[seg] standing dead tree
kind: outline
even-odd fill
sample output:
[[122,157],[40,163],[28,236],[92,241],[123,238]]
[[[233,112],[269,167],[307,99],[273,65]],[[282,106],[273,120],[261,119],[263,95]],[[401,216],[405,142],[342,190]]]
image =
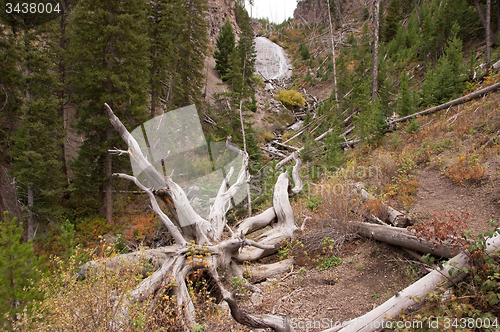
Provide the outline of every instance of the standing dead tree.
[[[276,252],[281,241],[292,237],[296,228],[289,197],[302,191],[302,183],[299,173],[301,162],[296,154],[294,158],[296,163],[291,174],[296,187],[291,188],[291,180],[285,171],[278,178],[274,189],[273,206],[260,214],[246,219],[233,229],[227,223],[226,214],[230,207],[230,201],[247,180],[248,155],[228,142],[225,147],[240,154],[243,159],[242,166],[233,185],[229,186],[229,181],[233,174],[233,166],[224,178],[207,218],[203,218],[194,210],[182,188],[168,176],[164,176],[157,171],[143,154],[137,141],[115,115],[109,106],[105,104],[110,122],[128,146],[128,150],[114,150],[114,152],[131,155],[150,184],[155,184],[155,189],[149,188],[139,181],[138,177],[120,173],[112,174],[114,176],[132,181],[149,196],[153,210],[172,236],[174,244],[170,246],[143,251],[139,255],[135,253],[123,255],[123,261],[135,260],[139,257],[154,257],[155,265],[159,267],[132,291],[129,302],[141,301],[151,296],[160,296],[163,288],[175,281],[173,289],[177,303],[178,314],[186,328],[191,330],[195,323],[195,308],[186,284],[186,277],[197,270],[201,270],[211,277],[223,298],[228,304],[234,319],[241,324],[254,328],[270,328],[276,331],[293,331],[286,318],[272,315],[252,315],[241,309],[233,293],[228,290],[233,276],[241,276],[243,269],[240,264],[245,261],[252,262]],[[113,266],[120,265],[120,256],[106,261],[86,263],[81,273],[85,274],[91,265],[102,264]],[[280,273],[282,269],[272,265],[262,265],[255,268],[264,275],[269,275],[276,268]],[[249,234],[268,226],[270,228],[254,240],[246,238]],[[165,202],[171,214],[171,219],[160,207],[158,199]],[[247,288],[253,291],[259,291],[254,285],[247,284]],[[192,256],[192,252],[203,253]],[[125,312],[120,317],[127,317]]]

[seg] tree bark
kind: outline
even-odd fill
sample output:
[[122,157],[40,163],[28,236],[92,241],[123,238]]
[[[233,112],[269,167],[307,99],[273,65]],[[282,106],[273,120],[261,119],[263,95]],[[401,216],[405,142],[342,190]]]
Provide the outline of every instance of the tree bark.
[[379,38],[379,14],[380,0],[375,0],[374,21],[374,47],[373,51],[374,53],[373,57],[372,90],[372,102],[374,102],[377,96],[378,88],[378,60]]
[[67,125],[67,116],[65,108],[66,102],[66,53],[68,43],[68,39],[66,35],[67,19],[69,14],[68,7],[68,1],[61,1],[61,5],[62,9],[61,13],[60,32],[61,36],[59,41],[59,45],[61,49],[59,60],[59,78],[62,85],[59,96],[60,100],[59,110],[58,112],[59,120],[62,121],[62,132],[60,136],[61,144],[60,142],[61,156],[61,160],[62,164],[61,168],[69,186],[69,178],[66,155]]
[[339,105],[338,92],[337,80],[336,65],[336,59],[335,44],[333,30],[331,17],[330,8],[330,0],[327,0],[328,10],[329,24],[330,28],[330,32],[332,47],[332,52],[333,70],[334,88],[335,100],[337,104],[337,106]]
[[[105,216],[108,224],[112,224],[113,220],[113,210],[112,187],[111,181],[112,173],[112,155],[110,152],[106,152],[105,157],[104,165],[105,185],[105,206],[106,204]],[[111,139],[111,129],[108,129],[107,137]]]
[[491,27],[489,27],[483,13],[479,3],[478,0],[474,0],[474,1],[478,15],[481,21],[484,28],[490,30],[489,32],[492,40],[494,44],[497,44],[497,39],[495,35],[491,30]]
[[490,67],[491,57],[491,37],[493,34],[491,30],[491,0],[487,0],[486,3],[486,68],[488,71]]
[[27,240],[29,241],[34,239],[34,228],[33,211],[32,211],[34,204],[34,195],[32,186],[28,185],[27,190],[28,210],[27,234]]
[[358,233],[364,237],[374,239],[378,241],[406,248],[424,253],[428,253],[439,257],[450,258],[456,254],[452,248],[447,246],[438,246],[421,238],[418,237],[406,229],[389,226],[378,225],[369,223],[359,222],[355,222],[354,225],[358,227]]
[[415,0],[414,2],[415,4],[415,8],[419,24],[419,27],[423,26],[422,25],[421,17],[419,11],[419,0]]

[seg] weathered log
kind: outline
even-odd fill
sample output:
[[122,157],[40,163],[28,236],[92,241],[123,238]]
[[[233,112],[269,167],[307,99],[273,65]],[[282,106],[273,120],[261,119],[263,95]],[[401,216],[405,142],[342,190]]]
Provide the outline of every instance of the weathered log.
[[494,139],[500,135],[500,130],[499,130],[482,146],[481,150],[483,150],[487,148],[487,147],[493,143]]
[[[410,225],[411,221],[409,217],[405,214],[401,212],[382,202],[380,203],[387,212],[387,219],[393,226],[400,227],[406,227]],[[364,200],[369,201],[373,200],[376,198],[364,189],[364,184],[360,182],[353,185],[357,188],[359,194]]]
[[268,278],[279,275],[289,271],[293,265],[294,261],[293,257],[289,259],[283,260],[275,263],[269,264],[259,265],[247,267],[245,272],[249,275],[251,281],[254,283],[265,281]]
[[[139,266],[143,267],[142,275],[145,275],[151,268],[158,269],[161,267],[167,258],[167,254],[163,250],[152,249],[144,252],[140,251],[124,254],[101,260],[88,262],[81,266],[76,276],[80,279],[85,278],[90,273],[99,273],[99,270],[104,269],[120,270],[123,269],[135,269]],[[149,264],[149,268],[145,266]]]
[[[362,316],[346,321],[344,327],[332,327],[322,332],[368,332],[380,330],[384,323],[399,315],[401,310],[417,304],[415,298],[423,299],[438,286],[443,287],[449,287],[454,284],[456,284],[467,275],[465,272],[459,274],[457,270],[470,265],[468,253],[460,253],[448,262],[444,267],[433,271],[406,288],[394,296],[378,307]],[[486,251],[494,251],[500,249],[500,235],[487,240]]]
[[272,141],[271,143],[289,150],[296,151],[299,149],[300,148],[298,148],[288,145],[281,143],[276,140]]
[[500,83],[497,83],[490,86],[467,95],[448,102],[425,110],[388,122],[388,126],[390,127],[397,123],[411,120],[413,118],[424,115],[431,114],[450,107],[465,103],[471,100],[476,99],[492,91],[494,91],[500,88]]
[[399,246],[424,253],[428,253],[439,257],[450,258],[456,254],[452,248],[447,246],[438,246],[421,238],[418,237],[406,229],[396,227],[379,225],[361,222],[352,222],[358,228],[358,232],[361,236],[394,245]]

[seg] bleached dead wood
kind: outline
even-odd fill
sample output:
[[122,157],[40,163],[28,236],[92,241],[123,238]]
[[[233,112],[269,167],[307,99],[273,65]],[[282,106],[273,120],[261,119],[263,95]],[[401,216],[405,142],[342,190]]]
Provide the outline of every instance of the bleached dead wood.
[[500,130],[498,130],[482,147],[481,149],[483,150],[487,148],[488,146],[492,144],[496,137],[498,137],[500,134]]
[[394,245],[403,247],[424,253],[429,253],[436,256],[450,258],[456,254],[452,248],[447,246],[439,246],[427,241],[423,238],[419,238],[411,232],[404,228],[400,228],[387,225],[379,225],[362,222],[352,222],[358,228],[358,232],[361,236]]
[[[131,292],[128,302],[141,301],[150,296],[160,296],[159,290],[175,281],[176,287],[171,288],[177,302],[178,314],[187,330],[191,330],[195,323],[195,308],[184,279],[196,270],[205,270],[211,275],[229,306],[235,320],[252,328],[270,328],[276,331],[293,331],[286,318],[269,315],[253,315],[243,312],[232,294],[226,290],[224,283],[239,271],[238,262],[245,261],[254,261],[276,251],[281,242],[292,237],[296,228],[289,196],[297,194],[303,189],[300,174],[301,162],[296,153],[291,154],[296,163],[291,174],[296,187],[291,188],[291,182],[286,172],[280,175],[276,183],[273,199],[273,207],[258,215],[245,219],[235,231],[228,226],[226,216],[231,200],[247,180],[248,154],[227,142],[227,148],[241,154],[243,161],[234,185],[228,186],[230,180],[234,173],[233,167],[224,178],[207,218],[203,218],[195,212],[182,188],[169,177],[161,175],[142,154],[140,147],[135,139],[115,115],[110,107],[105,105],[111,123],[128,146],[128,150],[116,150],[115,152],[132,156],[146,177],[154,186],[154,190],[145,186],[135,176],[119,173],[113,175],[134,182],[150,199],[154,211],[174,240],[174,245],[134,253],[99,262],[92,262],[83,267],[80,273],[82,277],[96,266],[116,267],[120,268],[130,262],[136,262],[141,257],[154,263],[155,271],[141,282],[136,289]],[[266,274],[283,271],[283,264],[267,268],[259,267],[261,278]],[[269,230],[255,239],[247,239],[246,236],[265,226],[270,226]],[[164,213],[157,202],[158,197],[167,203],[173,218]],[[187,255],[190,250],[206,253],[203,259]],[[125,305],[116,318],[122,320],[127,317]],[[227,228],[228,235],[222,235]]]
[[[453,258],[442,268],[433,271],[397,294],[378,307],[362,316],[352,319],[346,323],[347,327],[341,328],[334,327],[321,332],[369,332],[379,330],[383,323],[400,314],[401,310],[417,304],[415,298],[423,299],[431,292],[435,290],[438,286],[443,287],[449,287],[456,284],[466,276],[466,273],[458,273],[459,269],[470,265],[468,253],[460,253]],[[500,235],[487,240],[487,251],[495,251],[500,249]],[[451,277],[449,273],[454,271]]]
[[[381,203],[382,207],[387,211],[387,220],[394,226],[399,227],[403,226],[404,227],[408,226],[411,222],[409,217],[405,214],[401,212],[382,202]],[[375,197],[369,193],[364,189],[364,183],[359,182],[354,185],[359,195],[366,201],[370,201],[375,199]]]
[[408,121],[416,117],[424,115],[431,114],[450,107],[465,103],[471,100],[479,98],[488,93],[496,90],[500,88],[500,83],[497,83],[490,86],[467,95],[437,106],[400,118],[389,122],[388,125],[390,127],[397,123]]

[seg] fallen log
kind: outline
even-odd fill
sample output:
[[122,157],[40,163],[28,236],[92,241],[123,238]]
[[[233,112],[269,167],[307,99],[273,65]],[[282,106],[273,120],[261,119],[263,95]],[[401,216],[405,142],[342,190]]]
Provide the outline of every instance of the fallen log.
[[421,238],[419,238],[411,232],[404,228],[400,228],[387,225],[385,226],[362,222],[353,222],[354,225],[358,227],[358,232],[361,236],[394,245],[399,246],[424,253],[428,253],[439,257],[450,258],[456,254],[452,248],[447,246],[438,246]]
[[[449,287],[463,279],[468,274],[455,272],[470,264],[468,253],[461,253],[452,259],[442,268],[434,270],[397,294],[378,307],[362,316],[346,321],[343,327],[333,327],[321,332],[368,332],[380,330],[384,323],[399,315],[401,310],[417,304],[417,297],[421,300],[426,297],[428,293],[439,287]],[[500,249],[500,234],[488,240],[486,250],[489,252]]]
[[481,150],[483,150],[487,148],[488,146],[492,144],[496,137],[498,137],[500,134],[500,130],[499,130],[482,146]]
[[389,127],[393,126],[398,123],[410,120],[413,118],[424,115],[431,114],[450,107],[465,103],[471,100],[476,99],[492,91],[494,91],[500,88],[500,83],[497,83],[490,86],[467,95],[448,102],[425,110],[388,122],[387,125]]
[[[405,214],[395,209],[388,205],[381,202],[382,207],[386,210],[387,214],[387,219],[393,226],[400,227],[406,227],[410,225],[411,221],[409,217]],[[358,191],[358,193],[364,200],[369,201],[373,200],[376,198],[364,189],[364,183],[359,182],[354,185]]]

